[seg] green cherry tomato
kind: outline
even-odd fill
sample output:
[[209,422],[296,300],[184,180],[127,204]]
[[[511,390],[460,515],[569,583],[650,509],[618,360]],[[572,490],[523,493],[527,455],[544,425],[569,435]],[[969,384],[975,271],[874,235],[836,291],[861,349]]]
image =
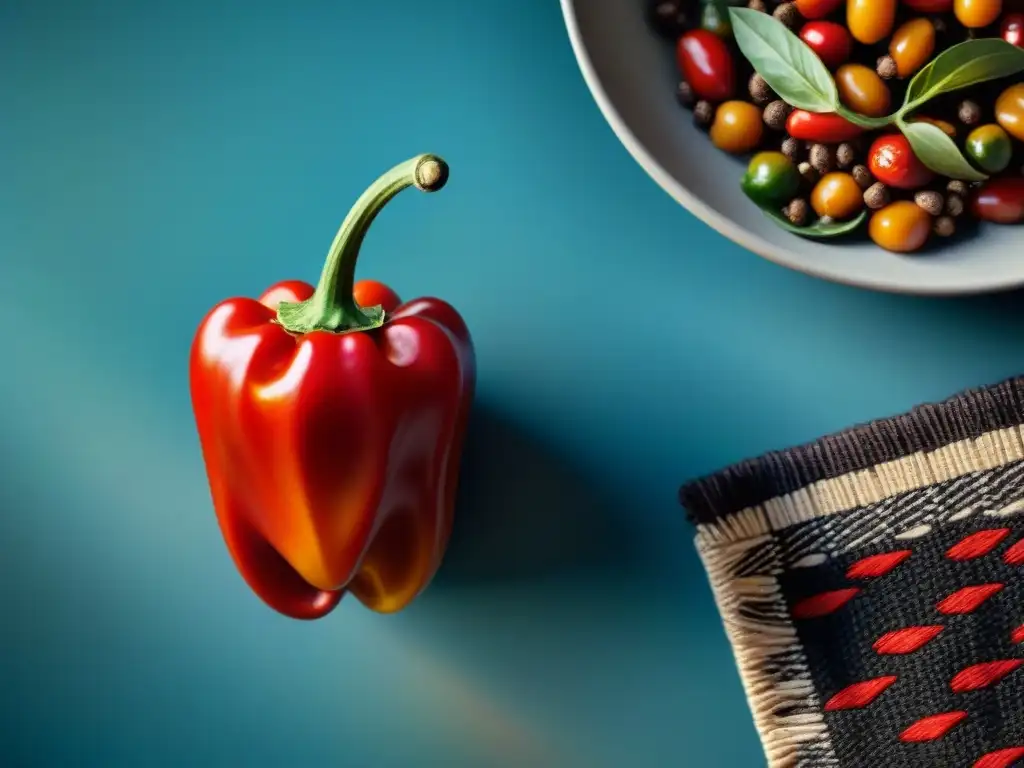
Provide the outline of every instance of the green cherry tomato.
[[967,153],[980,169],[989,173],[998,173],[1005,170],[1012,160],[1013,149],[1010,138],[1004,129],[996,124],[987,124],[974,129],[968,136],[966,142],[966,149]]
[[762,207],[774,207],[783,205],[793,198],[799,190],[801,177],[795,165],[781,152],[768,151],[757,154],[753,157],[743,178],[741,185],[744,192],[749,198]]
[[723,0],[711,0],[703,5],[700,27],[725,40],[732,38],[732,29],[727,7]]

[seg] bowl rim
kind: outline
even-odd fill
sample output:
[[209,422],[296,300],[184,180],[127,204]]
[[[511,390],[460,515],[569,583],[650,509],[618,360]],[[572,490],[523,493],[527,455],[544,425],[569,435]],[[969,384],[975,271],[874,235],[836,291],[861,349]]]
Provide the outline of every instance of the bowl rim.
[[939,286],[913,287],[883,279],[842,275],[826,269],[819,269],[790,257],[786,249],[771,244],[706,204],[661,165],[634,134],[613,104],[598,75],[580,29],[576,13],[577,0],[559,0],[571,47],[584,80],[602,115],[626,150],[641,167],[670,197],[720,234],[749,251],[776,264],[829,282],[888,293],[922,296],[961,296],[985,294],[1016,289],[1024,285],[1024,276],[1010,280],[1003,276],[983,278],[966,286]]

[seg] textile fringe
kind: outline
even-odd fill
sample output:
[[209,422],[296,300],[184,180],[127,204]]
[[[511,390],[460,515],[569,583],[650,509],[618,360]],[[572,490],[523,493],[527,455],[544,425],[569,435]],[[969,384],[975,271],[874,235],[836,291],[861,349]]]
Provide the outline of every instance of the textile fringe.
[[[795,627],[788,617],[788,608],[778,581],[774,576],[735,577],[735,567],[749,550],[770,540],[768,535],[723,544],[719,539],[698,535],[697,548],[707,572],[729,641],[732,645],[746,695],[771,768],[795,768],[809,752],[814,752],[820,766],[838,765],[811,676]],[[777,660],[791,672],[782,683],[768,672]]]

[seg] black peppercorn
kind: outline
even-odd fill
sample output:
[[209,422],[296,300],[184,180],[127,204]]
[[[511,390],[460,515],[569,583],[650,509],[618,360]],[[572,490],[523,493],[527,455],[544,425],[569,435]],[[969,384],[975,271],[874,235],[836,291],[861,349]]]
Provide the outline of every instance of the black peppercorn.
[[818,179],[817,173],[810,163],[805,161],[798,164],[798,172],[808,185],[813,185]]
[[775,99],[775,95],[771,88],[760,74],[756,72],[751,76],[748,85],[748,90],[754,103],[760,106],[765,105]]
[[934,223],[934,230],[935,234],[941,237],[950,237],[955,233],[956,227],[955,220],[949,216],[939,216]]
[[883,208],[890,202],[890,195],[886,186],[880,182],[876,182],[865,191],[864,196],[864,200],[865,204],[869,209],[876,210]]
[[684,80],[678,83],[676,93],[678,103],[682,106],[688,108],[693,106],[695,99],[694,91],[693,90],[689,83]]
[[976,102],[969,100],[965,100],[960,103],[958,110],[958,119],[965,125],[972,126],[978,123],[981,118],[981,110]]
[[766,106],[763,113],[763,118],[766,125],[773,130],[784,130],[787,119],[791,111],[791,107],[782,100],[775,100]]
[[883,55],[877,59],[876,68],[877,74],[883,79],[892,79],[896,77],[898,73],[898,69],[894,59],[888,55]]
[[874,183],[874,179],[866,166],[862,165],[857,165],[852,168],[851,174],[858,185],[862,190],[866,190]]
[[747,7],[753,10],[763,12],[767,12],[767,6],[764,0],[749,0]]
[[809,208],[807,202],[802,198],[796,198],[790,202],[788,206],[784,209],[784,214],[793,225],[800,226],[804,226],[807,222],[809,215]]
[[802,141],[789,137],[782,142],[781,151],[789,160],[795,163],[799,162],[802,157],[804,148]]
[[832,169],[834,161],[834,154],[828,145],[818,143],[812,146],[810,150],[810,163],[814,170],[823,175],[827,173]]
[[932,216],[941,216],[945,207],[945,200],[940,192],[923,190],[916,192],[914,196],[914,200],[917,205]]
[[648,20],[650,25],[659,36],[674,42],[687,30],[687,18],[684,0],[653,0],[648,7]]
[[695,103],[693,111],[694,121],[697,126],[703,129],[710,128],[714,118],[715,108],[709,101],[702,100]]
[[843,142],[836,148],[836,161],[839,168],[844,169],[849,168],[854,162],[856,158],[856,154],[852,144]]
[[800,21],[800,14],[794,2],[784,2],[774,9],[773,15],[776,19],[786,26],[792,29]]

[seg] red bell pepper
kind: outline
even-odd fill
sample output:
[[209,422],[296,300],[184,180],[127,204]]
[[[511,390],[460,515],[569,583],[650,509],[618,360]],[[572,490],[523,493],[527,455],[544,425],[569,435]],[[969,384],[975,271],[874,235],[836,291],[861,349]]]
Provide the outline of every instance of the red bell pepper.
[[402,304],[392,290],[376,282],[353,283],[357,257],[368,227],[387,201],[409,185],[430,193],[444,186],[449,171],[441,158],[425,154],[393,168],[369,188],[350,211],[333,242],[316,289],[304,282],[288,281],[273,286],[258,299],[231,298],[214,307],[200,325],[192,347],[190,365],[191,396],[215,511],[230,554],[249,587],[271,608],[296,619],[318,619],[333,610],[347,591],[372,610],[392,613],[408,605],[431,581],[441,562],[450,534],[462,444],[475,385],[475,359],[470,333],[457,311],[437,298],[421,298]]

